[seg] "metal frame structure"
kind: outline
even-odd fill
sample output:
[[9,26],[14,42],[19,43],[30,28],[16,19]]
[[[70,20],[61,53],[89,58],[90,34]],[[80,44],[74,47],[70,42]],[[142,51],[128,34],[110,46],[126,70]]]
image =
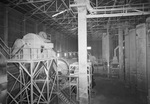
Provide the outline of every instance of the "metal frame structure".
[[[76,2],[73,0],[16,0],[6,0],[8,7],[10,7],[19,10],[23,12],[27,18],[25,19],[33,18],[39,21],[38,25],[42,23],[47,24],[48,28],[53,28],[67,34],[72,37],[77,38],[77,34],[78,22],[77,24],[78,19],[77,14],[77,9],[72,5]],[[91,10],[95,13],[91,14],[89,12],[87,16],[88,20],[87,19],[88,26],[87,24],[88,30],[88,39],[91,39],[91,35],[94,39],[101,38],[102,34],[97,34],[98,32],[103,31],[107,28],[108,22],[108,20],[110,24],[119,23],[117,22],[123,23],[129,20],[135,19],[131,22],[134,23],[130,25],[134,25],[146,15],[150,15],[150,7],[148,2],[147,1],[143,2],[142,0],[118,0],[120,1],[114,0],[90,0]],[[60,14],[55,17],[52,16],[56,14]],[[61,14],[62,11],[66,11],[62,13]],[[115,27],[113,26],[109,25],[111,26],[109,27]],[[111,29],[114,30],[115,32],[115,29]],[[136,18],[132,18],[135,17],[137,17]]]
[[[29,57],[25,59],[24,58],[21,50],[15,54],[15,56],[10,59],[7,60],[9,68],[7,71],[7,74],[9,79],[8,86],[9,84],[8,91],[7,104],[17,104],[21,103],[34,104],[34,103],[39,104],[53,104],[54,102],[60,104],[58,103],[67,104],[78,104],[77,99],[75,99],[73,98],[72,89],[73,91],[71,79],[72,77],[68,75],[64,76],[63,76],[58,73],[57,60],[58,62],[57,58],[48,55],[49,53],[46,54],[47,58],[43,57],[42,59],[40,56],[38,60],[37,56],[38,57],[36,53],[33,54],[32,52],[29,54],[28,55]],[[15,66],[16,67],[12,69],[10,66],[13,64],[13,66]],[[34,49],[29,49],[31,48],[27,49],[30,50],[34,51]],[[77,87],[78,85],[78,80],[76,83]],[[10,81],[11,79],[11,83]]]
[[150,4],[146,3],[142,3],[140,4],[123,5],[109,6],[104,6],[98,7],[95,9],[93,9],[93,12],[96,12],[96,15],[92,14],[94,15],[87,15],[87,18],[94,18],[109,17],[113,17],[128,16],[142,15],[146,15],[150,14]]
[[27,61],[20,59],[11,59],[6,62],[13,64],[12,63],[16,64],[16,65],[18,69],[17,76],[11,72],[8,71],[8,76],[15,80],[15,82],[8,91],[7,104],[12,104],[16,103],[17,104],[21,102],[22,103],[34,104],[35,102],[38,104],[43,103],[48,104],[56,97],[58,89],[57,83],[58,78],[57,68],[57,62],[56,58],[48,58],[50,59],[36,60],[25,60]]
[[[138,3],[133,4],[130,2],[134,0],[131,0],[124,5],[124,0],[119,0],[119,2],[115,1],[117,0],[112,0],[110,4],[108,0],[101,0],[100,2],[97,0],[95,4],[94,5],[94,0],[92,0],[91,4],[84,3],[82,0],[82,4],[71,4],[71,0],[69,0],[69,2],[66,0],[26,0],[26,3],[21,0],[19,2],[15,0],[14,1],[8,0],[7,1],[11,4],[8,4],[9,7],[18,9],[18,8],[22,8],[22,10],[26,15],[26,19],[30,18],[31,17],[35,19],[39,20],[39,24],[44,23],[48,25],[46,26],[52,27],[59,31],[59,29],[62,31],[66,34],[73,34],[77,36],[77,30],[78,28],[79,50],[79,67],[80,71],[79,76],[79,87],[82,89],[87,89],[87,83],[85,82],[85,86],[83,86],[82,82],[87,81],[86,79],[87,75],[86,71],[87,67],[86,48],[87,44],[86,44],[88,35],[89,36],[95,36],[96,39],[98,37],[97,36],[103,34],[97,34],[102,30],[103,29],[107,28],[107,30],[105,30],[105,33],[109,31],[109,30],[113,28],[110,28],[115,21],[114,22],[110,22],[113,18],[117,18],[117,22],[119,18],[120,21],[121,21],[120,25],[121,24],[127,21],[122,21],[122,17],[123,19],[127,16],[131,17],[134,16],[140,15],[140,17],[143,17],[143,15],[149,15],[150,13],[150,7],[148,3],[146,1],[146,4],[138,2]],[[86,93],[84,94],[87,96],[87,91],[79,91],[79,97],[81,94],[83,98],[84,98],[82,94]],[[59,92],[61,97],[64,100],[63,94]],[[53,17],[57,12],[59,15],[53,18]],[[86,23],[88,22],[84,19],[87,19],[92,22]],[[29,10],[31,10],[29,13],[27,9],[24,9],[28,7]],[[99,22],[98,20],[94,18],[101,18]],[[78,23],[77,22],[77,11],[78,13]],[[81,100],[86,100],[85,102],[87,102],[87,97],[86,98]],[[87,34],[86,27],[89,32]],[[100,24],[104,25],[103,26],[102,28]],[[65,10],[65,12],[61,13],[61,12]],[[99,35],[97,35],[93,35],[94,33]],[[79,45],[83,43],[83,46]],[[77,23],[79,26],[80,27],[77,27]],[[99,7],[99,6],[103,6],[104,7]],[[84,6],[83,8],[80,6]],[[66,32],[64,31],[69,30]],[[66,102],[68,102],[67,99]],[[142,0],[137,0],[140,1]],[[82,16],[87,16],[85,17]],[[102,21],[107,21],[105,22]],[[112,29],[115,30],[117,29]]]
[[[69,81],[71,86],[74,87],[75,88],[76,87],[77,88],[76,99],[78,102],[80,100],[79,95],[79,84],[78,86],[79,82],[79,74],[80,76],[79,71],[79,65],[77,64],[71,64],[69,67],[69,72],[70,70],[69,74],[70,73],[69,77],[70,81]],[[87,84],[88,90],[87,88],[88,96],[88,104],[91,104],[91,98],[92,94],[91,96],[92,82],[92,68],[90,64],[88,64],[87,67],[87,74],[88,86]],[[72,92],[72,89],[70,94],[70,95],[74,94]],[[73,89],[71,87],[69,88]]]
[[[24,11],[25,13],[26,19],[33,18],[34,18],[40,21],[39,22],[38,25],[42,23],[43,23],[47,24],[48,28],[50,28],[52,27],[57,30],[61,31],[69,36],[71,36],[68,34],[73,34],[72,36],[76,35],[70,30],[68,28],[72,29],[76,25],[71,25],[73,21],[74,22],[77,21],[76,17],[72,10],[69,6],[69,1],[67,0],[31,0],[21,1],[23,0],[17,1],[12,1],[8,0],[9,4],[8,5],[9,7],[17,9],[18,8]],[[54,17],[52,16],[56,14],[60,14],[59,15]],[[65,10],[67,12],[59,13]],[[26,10],[27,7],[30,10]],[[69,24],[67,25],[61,25],[63,24]],[[67,32],[65,31],[68,30]]]

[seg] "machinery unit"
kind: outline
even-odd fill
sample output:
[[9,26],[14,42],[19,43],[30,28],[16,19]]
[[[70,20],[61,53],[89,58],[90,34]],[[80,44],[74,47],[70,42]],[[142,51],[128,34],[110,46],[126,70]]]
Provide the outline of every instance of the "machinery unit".
[[51,48],[55,47],[52,45],[54,44],[49,41],[51,40],[48,40],[45,38],[39,35],[33,34],[34,33],[29,33],[22,38],[24,39],[17,39],[14,44],[12,50],[12,55],[11,55],[13,59],[21,59],[25,60],[36,59],[42,59],[47,58],[56,57],[54,50]]

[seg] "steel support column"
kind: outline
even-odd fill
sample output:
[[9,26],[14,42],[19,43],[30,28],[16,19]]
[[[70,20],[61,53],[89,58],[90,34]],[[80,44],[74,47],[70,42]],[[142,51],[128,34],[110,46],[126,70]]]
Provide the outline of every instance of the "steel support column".
[[120,80],[123,81],[124,80],[124,76],[123,63],[123,31],[121,27],[120,26],[118,30],[119,38],[118,36],[119,40],[119,65],[120,69],[119,74]]
[[78,54],[79,58],[79,94],[80,104],[88,104],[88,89],[87,74],[87,27],[86,12],[87,12],[86,7],[82,6],[80,7],[78,7],[78,50],[79,56]]
[[5,12],[4,27],[4,41],[6,44],[7,46],[8,44],[8,7],[6,7]]

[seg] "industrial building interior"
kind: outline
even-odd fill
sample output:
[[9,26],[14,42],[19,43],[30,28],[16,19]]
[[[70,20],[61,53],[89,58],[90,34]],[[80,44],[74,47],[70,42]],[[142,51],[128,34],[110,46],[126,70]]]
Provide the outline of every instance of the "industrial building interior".
[[150,0],[1,0],[0,3],[0,104],[150,104],[150,35]]

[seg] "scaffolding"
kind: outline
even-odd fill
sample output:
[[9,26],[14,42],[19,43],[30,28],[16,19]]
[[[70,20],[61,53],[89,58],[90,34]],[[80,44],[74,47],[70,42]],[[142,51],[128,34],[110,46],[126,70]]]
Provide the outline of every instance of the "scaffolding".
[[[38,104],[42,103],[47,104],[53,101],[54,97],[58,94],[54,93],[57,92],[57,84],[58,80],[57,75],[57,59],[53,57],[49,57],[45,58],[44,56],[39,58],[35,59],[35,55],[39,55],[37,54],[32,54],[33,50],[34,51],[37,49],[32,49],[28,48],[30,49],[25,49],[31,51],[31,52],[28,56],[29,56],[28,59],[24,59],[21,51],[16,54],[15,53],[15,58],[13,57],[7,61],[8,63],[8,65],[14,63],[17,69],[14,74],[13,71],[7,71],[8,76],[15,80],[14,84],[13,85],[8,87],[8,91],[7,104],[12,104],[17,103],[15,104],[21,103],[34,104],[34,103]],[[46,55],[48,56],[48,52]]]
[[[79,84],[78,86],[79,82],[79,67],[78,63],[74,63],[69,66],[69,69],[70,73],[69,71],[70,75],[69,74],[70,86],[71,86],[70,89],[72,86],[71,94],[72,96],[73,92],[73,88],[76,88],[77,92],[76,95],[76,100],[79,101]],[[88,82],[87,80],[88,84],[87,87],[88,87],[87,91],[88,89],[88,104],[91,104],[91,97],[92,93],[91,95],[92,83],[92,74],[93,76],[92,70],[92,66],[90,62],[88,62],[87,69],[87,78]]]
[[[27,48],[29,49],[20,49],[15,55],[11,56],[11,58],[7,60],[8,66],[10,66],[9,64],[16,66],[15,69],[10,70],[12,69],[7,70],[7,76],[14,81],[8,82],[8,89],[7,104],[61,104],[78,104],[78,103],[77,99],[74,99],[72,92],[73,88],[73,84],[71,82],[70,84],[71,80],[72,77],[68,74],[64,76],[64,75],[59,74],[57,63],[58,59],[55,57],[51,56],[50,52],[51,52],[48,48],[46,51],[48,52],[44,52],[44,54],[39,56],[38,51],[40,49]],[[23,50],[29,51],[28,58],[24,58]],[[78,82],[77,80],[76,85],[78,88]],[[78,76],[77,79],[78,81]]]

